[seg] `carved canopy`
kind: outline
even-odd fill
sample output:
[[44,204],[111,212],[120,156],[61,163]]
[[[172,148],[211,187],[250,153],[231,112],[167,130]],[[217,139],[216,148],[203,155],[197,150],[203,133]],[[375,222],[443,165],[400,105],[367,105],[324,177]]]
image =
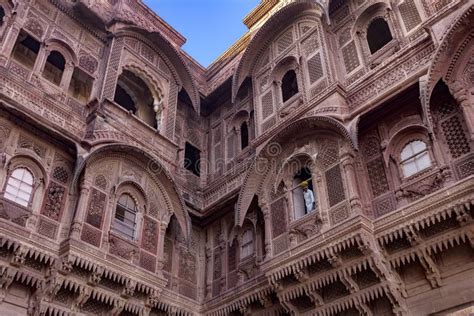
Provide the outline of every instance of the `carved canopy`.
[[232,89],[232,102],[235,102],[236,95],[245,78],[249,76],[259,56],[268,45],[275,35],[276,35],[295,20],[295,16],[306,11],[310,11],[319,18],[322,14],[324,10],[318,1],[310,0],[294,0],[269,18],[261,28],[257,31],[244,53],[233,76]]

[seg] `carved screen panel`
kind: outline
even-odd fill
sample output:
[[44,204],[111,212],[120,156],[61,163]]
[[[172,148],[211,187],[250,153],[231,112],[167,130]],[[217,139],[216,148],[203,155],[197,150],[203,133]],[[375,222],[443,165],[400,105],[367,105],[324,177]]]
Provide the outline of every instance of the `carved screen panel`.
[[414,2],[414,0],[406,0],[400,4],[399,7],[400,13],[402,17],[405,27],[408,32],[413,29],[418,25],[421,23],[421,18]]
[[308,70],[309,74],[310,84],[312,84],[319,80],[319,79],[323,77],[324,73],[323,72],[323,68],[320,53],[317,53],[308,60]]
[[371,161],[367,163],[367,169],[369,176],[371,186],[374,197],[376,197],[388,191],[389,189],[388,182],[386,176],[382,158],[381,157]]
[[470,152],[470,145],[463,128],[460,118],[458,116],[454,116],[446,120],[441,123],[441,127],[447,143],[450,153],[453,158],[457,158],[465,154]]
[[292,29],[290,29],[281,36],[277,41],[277,50],[278,54],[279,54],[286,50],[293,42],[293,34]]
[[351,42],[342,48],[342,52],[344,64],[347,73],[350,73],[360,65],[359,60],[357,49],[354,41],[351,41]]
[[329,198],[329,202],[330,206],[336,205],[337,204],[345,199],[344,187],[341,172],[340,167],[341,166],[337,165],[326,171],[326,176],[327,190]]
[[261,102],[262,110],[261,108],[262,114],[262,119],[266,119],[268,117],[273,114],[274,109],[273,108],[273,95],[272,91],[269,91],[262,97]]
[[286,219],[285,200],[283,199],[279,199],[271,205],[271,217],[273,237],[274,238],[278,237],[286,231]]

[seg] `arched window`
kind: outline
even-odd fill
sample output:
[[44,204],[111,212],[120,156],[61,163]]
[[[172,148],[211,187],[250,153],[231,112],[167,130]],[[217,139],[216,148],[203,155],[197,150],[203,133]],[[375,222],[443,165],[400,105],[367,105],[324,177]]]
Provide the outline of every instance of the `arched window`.
[[314,192],[311,173],[308,168],[303,168],[294,176],[292,193],[293,199],[294,219],[296,220],[316,210],[316,198]]
[[254,242],[253,233],[251,229],[247,229],[242,236],[241,255],[241,259],[246,258],[254,254]]
[[285,102],[299,92],[298,87],[296,72],[294,70],[290,70],[283,76],[282,81],[282,87],[281,85],[282,92],[283,102]]
[[137,219],[137,212],[138,210],[135,202],[131,195],[124,193],[120,197],[117,203],[113,225],[112,230],[133,241],[135,238]]
[[371,53],[373,54],[379,50],[391,41],[393,37],[392,37],[388,23],[382,18],[378,17],[371,21],[368,27],[367,32],[367,40],[369,47]]
[[114,100],[118,104],[125,109],[132,112],[143,121],[152,127],[157,128],[157,114],[154,109],[154,98],[152,93],[148,86],[141,78],[130,71],[124,70],[118,79]]
[[25,168],[16,168],[12,173],[8,179],[5,191],[4,196],[7,199],[23,206],[27,207],[31,199],[32,194],[33,190],[33,177],[32,173]]
[[431,166],[431,160],[428,151],[427,145],[422,141],[417,140],[409,143],[405,146],[401,152],[400,156],[401,160],[401,164],[403,171],[405,177],[408,177],[421,171]]
[[248,146],[249,142],[249,135],[248,126],[246,122],[243,122],[241,125],[240,129],[241,143],[241,148],[242,150],[246,148]]
[[58,85],[61,83],[62,76],[65,68],[65,59],[62,54],[57,51],[52,51],[49,55],[46,61],[43,72],[43,77],[55,84]]

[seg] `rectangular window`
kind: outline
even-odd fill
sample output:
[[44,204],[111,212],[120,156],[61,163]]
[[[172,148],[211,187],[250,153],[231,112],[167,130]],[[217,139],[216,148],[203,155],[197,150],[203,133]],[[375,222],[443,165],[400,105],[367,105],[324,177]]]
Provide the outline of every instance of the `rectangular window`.
[[12,57],[17,61],[27,67],[31,69],[33,68],[40,49],[40,43],[35,39],[29,35],[24,32],[21,32],[18,37],[12,52]]
[[200,150],[192,145],[188,143],[185,144],[185,149],[184,166],[186,169],[190,171],[197,176],[200,176]]
[[75,68],[72,76],[68,92],[70,96],[81,102],[86,103],[88,102],[92,90],[93,82],[93,78],[80,69],[79,68]]

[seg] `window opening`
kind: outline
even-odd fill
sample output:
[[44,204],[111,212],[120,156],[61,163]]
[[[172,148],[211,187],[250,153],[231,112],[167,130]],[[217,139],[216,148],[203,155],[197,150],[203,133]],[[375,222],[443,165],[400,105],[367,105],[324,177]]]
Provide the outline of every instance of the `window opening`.
[[392,36],[388,24],[384,19],[380,17],[373,20],[370,24],[367,31],[367,39],[370,51],[373,54],[379,50],[387,44],[392,40]]
[[282,80],[282,92],[283,102],[285,102],[295,95],[299,92],[298,87],[297,78],[296,74],[294,70],[289,70],[284,76]]
[[192,145],[186,142],[185,147],[185,154],[184,165],[185,169],[189,170],[190,171],[197,176],[200,176],[200,150]]
[[40,43],[35,39],[29,35],[23,32],[21,32],[18,37],[12,52],[12,57],[17,61],[30,69],[33,68],[40,49]]

